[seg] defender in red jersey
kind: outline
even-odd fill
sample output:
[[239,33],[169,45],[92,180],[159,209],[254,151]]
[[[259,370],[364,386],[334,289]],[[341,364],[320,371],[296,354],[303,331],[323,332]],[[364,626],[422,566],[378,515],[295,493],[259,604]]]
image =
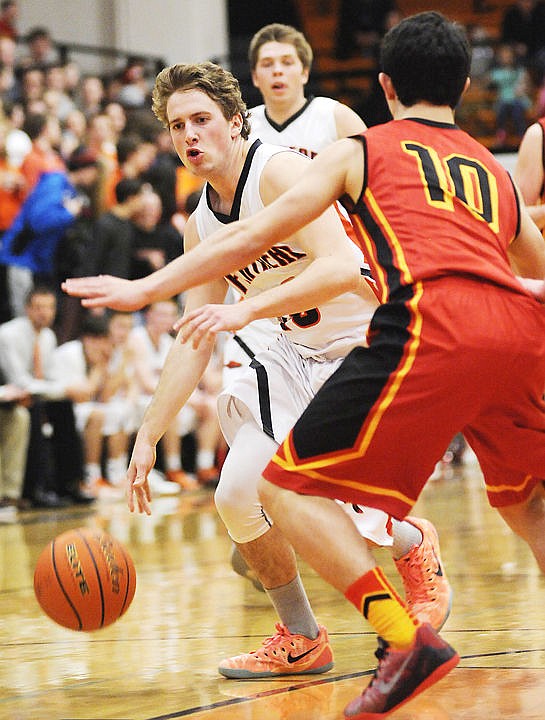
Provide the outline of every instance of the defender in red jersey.
[[[369,686],[345,710],[345,718],[368,720],[386,716],[449,672],[458,662],[457,653],[428,626],[414,621],[335,499],[366,504],[403,518],[411,509],[442,451],[456,431],[463,431],[480,460],[490,500],[512,529],[528,543],[541,569],[545,572],[545,405],[545,311],[511,270],[535,281],[545,279],[545,252],[542,238],[505,171],[489,153],[454,125],[454,110],[469,82],[470,50],[463,30],[434,11],[408,17],[387,33],[383,41],[380,80],[394,120],[355,138],[340,140],[321,152],[295,186],[259,213],[212,236],[206,249],[187,253],[178,262],[177,287],[188,287],[245,265],[266,248],[317,217],[334,199],[341,198],[352,214],[384,302],[375,312],[368,334],[369,346],[355,348],[319,391],[265,471],[260,490],[264,507],[299,554],[361,611],[380,637],[378,668]],[[74,285],[89,305],[117,302],[127,294],[110,278],[94,279]],[[188,322],[187,335],[214,330],[214,322],[205,313]]]

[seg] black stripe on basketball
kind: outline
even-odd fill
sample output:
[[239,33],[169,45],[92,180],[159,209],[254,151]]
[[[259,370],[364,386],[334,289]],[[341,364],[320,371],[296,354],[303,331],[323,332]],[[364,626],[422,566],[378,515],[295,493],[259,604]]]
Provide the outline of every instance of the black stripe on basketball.
[[130,585],[131,576],[130,575],[130,567],[127,555],[124,549],[121,545],[117,545],[117,549],[121,551],[123,558],[125,562],[126,578],[126,582],[125,595],[121,609],[119,614],[120,618],[124,613],[127,608],[127,603]]
[[81,537],[87,548],[95,569],[99,588],[100,592],[101,602],[101,618],[100,627],[103,627],[104,623],[105,607],[104,595],[102,583],[96,561],[93,553],[84,535],[78,531],[78,535]]
[[77,620],[79,624],[78,630],[81,630],[83,626],[80,616],[76,608],[72,602],[66,591],[60,578],[57,570],[57,566],[55,556],[55,546],[57,541],[53,540],[51,544],[52,565],[58,585],[62,591]]

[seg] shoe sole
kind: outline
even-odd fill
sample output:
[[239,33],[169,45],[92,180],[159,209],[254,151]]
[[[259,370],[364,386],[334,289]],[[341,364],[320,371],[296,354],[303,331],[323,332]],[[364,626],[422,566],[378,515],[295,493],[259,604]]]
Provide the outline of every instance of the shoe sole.
[[354,715],[344,715],[345,720],[381,720],[396,711],[427,689],[438,682],[452,670],[457,666],[460,660],[458,653],[455,654],[432,672],[421,684],[416,687],[410,695],[394,707],[382,713],[369,713],[365,712]]
[[334,662],[332,660],[331,662],[317,668],[305,670],[282,672],[275,672],[271,671],[267,672],[254,672],[247,670],[232,668],[225,668],[219,667],[218,670],[220,674],[229,679],[258,679],[294,675],[320,674],[328,671],[334,667]]

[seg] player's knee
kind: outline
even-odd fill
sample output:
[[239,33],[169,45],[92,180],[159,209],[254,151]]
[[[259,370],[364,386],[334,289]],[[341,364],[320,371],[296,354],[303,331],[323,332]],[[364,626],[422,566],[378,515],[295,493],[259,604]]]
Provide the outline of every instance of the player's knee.
[[271,483],[267,480],[265,478],[261,477],[258,483],[258,488],[257,486],[259,501],[266,507],[271,505],[273,501],[277,494],[279,488]]
[[258,500],[254,485],[252,490],[249,483],[231,482],[225,477],[222,470],[220,482],[215,492],[215,502],[217,510],[231,538],[238,543],[247,543],[259,537],[270,529],[270,522],[267,518]]

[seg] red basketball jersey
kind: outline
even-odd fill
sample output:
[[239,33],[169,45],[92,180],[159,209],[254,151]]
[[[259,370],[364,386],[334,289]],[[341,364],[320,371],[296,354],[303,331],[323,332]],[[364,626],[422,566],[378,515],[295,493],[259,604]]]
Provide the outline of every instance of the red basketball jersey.
[[360,242],[378,285],[381,303],[395,298],[398,290],[419,281],[428,281],[447,275],[471,277],[523,292],[510,268],[506,250],[518,233],[520,218],[518,201],[510,176],[489,151],[455,125],[421,120],[404,119],[372,127],[360,136],[365,152],[365,174],[362,194],[355,206],[345,201]]

